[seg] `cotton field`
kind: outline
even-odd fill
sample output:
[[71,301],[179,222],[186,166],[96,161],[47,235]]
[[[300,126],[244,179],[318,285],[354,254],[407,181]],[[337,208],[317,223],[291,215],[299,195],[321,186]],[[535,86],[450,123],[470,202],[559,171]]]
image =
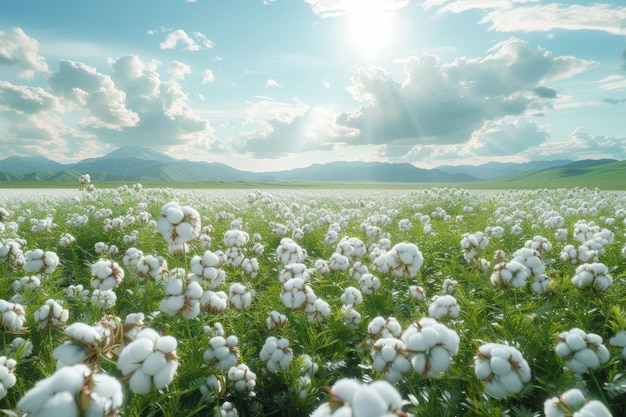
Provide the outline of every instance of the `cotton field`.
[[144,187],[140,184],[102,190],[83,175],[74,190],[0,190],[0,330],[0,408],[6,415],[31,416],[392,416],[619,416],[626,407],[626,193],[581,188],[549,190],[483,191],[448,188],[414,189],[337,189],[191,190]]

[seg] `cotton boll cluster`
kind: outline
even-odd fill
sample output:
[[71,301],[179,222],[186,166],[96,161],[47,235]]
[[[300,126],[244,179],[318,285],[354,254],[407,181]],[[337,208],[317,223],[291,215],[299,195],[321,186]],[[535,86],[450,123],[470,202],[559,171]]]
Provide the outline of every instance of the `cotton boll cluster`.
[[390,272],[395,276],[407,278],[414,278],[417,274],[424,261],[423,255],[415,244],[403,242],[395,245],[387,252],[381,253],[373,262],[372,268],[382,273]]
[[496,343],[487,343],[480,346],[474,358],[474,372],[477,378],[485,382],[485,389],[486,393],[496,398],[502,398],[509,394],[518,394],[522,389],[524,383],[530,381],[531,377],[530,367],[519,350],[512,346]]
[[112,290],[105,290],[95,289],[92,294],[91,298],[91,302],[99,309],[106,309],[114,307],[117,301],[117,297],[116,293]]
[[167,260],[160,256],[146,255],[145,257],[141,257],[137,263],[136,267],[136,271],[139,276],[144,277],[149,277],[153,279],[158,282],[163,282],[167,276],[168,270]]
[[367,384],[362,384],[353,379],[344,378],[335,382],[332,387],[327,388],[332,397],[329,400],[318,407],[311,415],[311,417],[371,417],[375,416],[386,417],[390,417],[404,415],[401,409],[403,401],[401,395],[389,382],[380,380]]
[[165,296],[160,304],[160,310],[173,317],[180,314],[187,319],[194,319],[200,312],[200,300],[203,294],[202,288],[198,282],[186,278],[184,279],[177,278],[170,281],[164,286]]
[[245,310],[251,306],[254,295],[254,291],[247,286],[240,283],[235,283],[230,286],[229,293],[229,301],[231,306],[237,310]]
[[402,340],[394,338],[380,338],[374,342],[371,351],[371,356],[373,363],[373,368],[378,372],[382,374],[386,380],[392,383],[402,380],[406,374],[408,374],[412,368],[411,363],[407,358],[405,345]]
[[200,300],[200,306],[202,310],[210,314],[218,314],[222,312],[227,308],[229,300],[228,301],[228,296],[225,292],[221,291],[213,292],[215,291],[205,291]]
[[424,378],[433,378],[448,370],[453,358],[458,352],[460,339],[457,333],[443,324],[432,318],[425,317],[415,322],[404,331],[401,337],[408,353],[407,358],[410,362],[414,370]]
[[59,264],[59,257],[55,252],[49,251],[44,251],[41,249],[36,249],[34,250],[29,250],[24,253],[24,261],[25,259],[24,269],[28,272],[36,274],[41,274],[50,275],[54,273]]
[[137,265],[144,256],[143,251],[134,247],[130,247],[132,248],[127,249],[123,258],[123,264],[126,266],[136,267]]
[[580,243],[584,243],[593,238],[594,234],[600,231],[600,227],[596,225],[592,222],[588,223],[584,220],[578,220],[574,225],[574,233],[573,231],[574,236]]
[[281,294],[281,298],[285,306],[291,309],[297,309],[304,308],[306,304],[314,303],[317,298],[312,288],[308,285],[306,281],[300,277],[295,277],[287,280],[283,285]]
[[574,372],[578,374],[583,374],[591,370],[598,368],[610,359],[610,353],[604,344],[601,336],[594,333],[587,333],[578,328],[574,328],[569,331],[566,331],[559,334],[555,348],[557,355],[565,361],[567,367]]
[[225,402],[215,409],[214,417],[238,417],[239,415],[237,408],[231,403],[227,401],[225,401]]
[[276,372],[279,370],[286,370],[293,359],[293,350],[289,347],[290,343],[289,340],[285,338],[277,338],[273,336],[269,336],[266,340],[259,354],[260,361],[265,364],[266,368],[271,372]]
[[363,300],[363,297],[361,291],[354,287],[350,286],[345,288],[344,292],[339,300],[345,305],[355,306],[361,304]]
[[116,288],[122,281],[125,274],[123,269],[116,262],[105,259],[101,259],[91,266],[91,284],[94,289],[105,290],[110,290]]
[[545,273],[545,265],[541,258],[541,252],[537,250],[525,247],[516,251],[513,255],[514,256],[513,261],[516,261],[522,264],[526,267],[528,277],[541,275]]
[[353,263],[358,261],[364,257],[367,253],[367,249],[363,241],[359,239],[354,237],[349,238],[345,236],[337,245],[335,252],[346,257],[349,263]]
[[17,364],[16,360],[5,356],[0,356],[0,399],[4,398],[7,394],[9,389],[15,385],[16,381],[15,371]]
[[331,312],[330,305],[325,301],[317,297],[313,302],[309,302],[305,305],[304,312],[306,315],[308,321],[313,322],[322,322],[330,316]]
[[444,294],[453,295],[459,285],[458,281],[451,278],[445,278],[442,284],[442,291]]
[[622,359],[626,359],[626,331],[621,331],[616,334],[609,340],[609,344],[612,346],[616,347],[621,348],[621,355]]
[[58,241],[59,246],[66,248],[72,246],[76,241],[75,237],[69,233],[64,233],[60,235],[59,242]]
[[78,285],[70,285],[67,287],[65,292],[67,297],[73,298],[77,298],[79,300],[83,302],[86,302],[89,298],[89,290],[82,288],[84,287],[80,284],[76,284]]
[[525,247],[539,252],[539,257],[546,253],[552,250],[552,244],[545,238],[541,236],[534,236],[532,240],[527,240],[524,245]]
[[32,356],[33,350],[33,344],[28,340],[26,340],[20,337],[16,337],[12,342],[7,345],[5,351],[7,355],[13,355],[19,352],[21,358],[27,358]]
[[509,262],[503,262],[495,265],[490,280],[494,287],[519,288],[524,286],[528,277],[528,273],[525,265],[517,261],[513,260]]
[[8,239],[4,240],[0,240],[0,263],[4,262],[8,259],[11,264],[16,267],[23,267],[26,262],[25,256],[22,250],[22,246],[26,242],[19,239]]
[[411,285],[410,287],[409,285],[409,292],[411,296],[412,299],[416,302],[422,302],[426,300],[426,293],[424,288],[420,286],[415,285]]
[[560,254],[561,260],[567,263],[570,263],[574,265],[590,262],[594,262],[597,256],[596,252],[583,245],[582,245],[577,248],[574,245],[568,244],[563,249]]
[[217,254],[208,250],[201,256],[195,255],[191,260],[191,270],[193,274],[191,275],[190,279],[198,282],[208,289],[214,289],[224,282],[226,274],[220,267],[222,263],[222,259]]
[[277,260],[283,266],[294,263],[303,263],[306,258],[306,251],[291,238],[282,238],[280,243],[276,250],[276,254]]
[[381,316],[378,316],[372,319],[368,325],[368,330],[367,330],[369,338],[376,340],[382,338],[399,338],[401,334],[402,330],[401,326],[397,319],[393,317],[385,318]]
[[469,262],[475,262],[477,257],[479,256],[482,250],[486,248],[489,242],[489,238],[482,232],[477,232],[473,234],[468,233],[464,233],[460,243],[464,258]]
[[589,263],[587,264],[583,264],[577,267],[574,276],[571,281],[577,288],[582,289],[589,287],[593,287],[600,291],[605,291],[613,284],[613,278],[608,273],[608,268],[602,263]]
[[347,306],[343,305],[341,309],[344,324],[350,328],[355,330],[358,329],[361,322],[361,316],[359,312],[355,310],[353,306]]
[[227,371],[238,364],[239,360],[238,339],[236,336],[232,335],[225,338],[219,335],[212,337],[209,341],[209,348],[204,352],[203,356],[205,361],[208,365],[216,367],[223,371]]
[[15,280],[12,284],[13,288],[17,294],[21,294],[24,291],[33,290],[39,288],[41,284],[41,281],[38,276],[34,275],[32,276],[27,276],[23,277],[19,280]]
[[281,284],[285,284],[289,279],[296,278],[301,278],[303,281],[308,282],[310,278],[310,272],[307,268],[305,264],[299,263],[293,263],[284,266],[280,273],[278,278]]
[[252,397],[256,396],[254,389],[256,385],[256,374],[250,370],[250,368],[245,364],[240,364],[235,367],[231,367],[228,371],[227,375],[229,380],[233,385],[235,391],[241,392],[245,392]]
[[546,417],[613,417],[608,408],[601,402],[597,400],[590,400],[579,389],[573,388],[562,393],[561,395],[550,398],[544,402],[544,413]]
[[123,403],[123,391],[120,382],[116,379],[106,374],[96,373],[86,365],[80,364],[59,369],[51,376],[40,381],[21,398],[17,404],[17,408],[31,417],[44,416],[76,416],[105,417],[117,415]]
[[161,233],[168,244],[173,245],[178,245],[187,243],[199,237],[201,226],[201,219],[199,213],[194,209],[188,206],[181,206],[176,202],[172,201],[164,205],[161,210],[159,218],[156,224],[157,230]]
[[266,320],[266,323],[268,330],[273,331],[277,330],[283,327],[287,324],[288,320],[286,315],[282,314],[275,310],[271,310]]
[[8,302],[8,301],[0,299],[0,330],[10,332],[17,332],[21,330],[26,319],[24,307],[17,303]]
[[428,309],[430,317],[441,321],[448,320],[454,320],[458,318],[460,313],[460,308],[455,297],[446,293],[445,295],[436,295],[432,298]]
[[174,377],[179,364],[176,353],[177,341],[173,336],[161,336],[154,330],[150,328],[144,328],[137,335],[135,340],[122,349],[117,362],[117,367],[128,380],[130,388],[133,392],[140,394],[147,394],[153,389],[164,389],[170,384]]
[[63,326],[69,317],[69,312],[66,308],[65,310],[57,301],[49,299],[34,313],[34,320],[39,330],[42,330],[48,327],[57,328]]

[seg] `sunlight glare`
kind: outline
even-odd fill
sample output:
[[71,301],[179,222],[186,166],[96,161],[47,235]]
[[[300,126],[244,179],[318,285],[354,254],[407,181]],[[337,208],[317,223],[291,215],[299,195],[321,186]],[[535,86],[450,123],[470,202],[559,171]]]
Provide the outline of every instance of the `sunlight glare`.
[[378,0],[355,0],[350,2],[348,30],[350,37],[357,50],[367,59],[376,59],[385,49],[391,42],[393,35],[393,19],[395,15],[395,9],[389,7],[389,2]]

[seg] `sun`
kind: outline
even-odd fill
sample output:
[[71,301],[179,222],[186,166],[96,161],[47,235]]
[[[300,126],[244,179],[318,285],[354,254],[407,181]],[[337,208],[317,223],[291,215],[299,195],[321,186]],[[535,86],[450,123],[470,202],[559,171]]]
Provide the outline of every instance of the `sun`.
[[371,59],[376,59],[389,47],[393,37],[394,31],[394,24],[395,8],[390,7],[390,2],[382,0],[355,0],[350,2],[348,18],[348,33],[353,44],[360,54],[366,58]]

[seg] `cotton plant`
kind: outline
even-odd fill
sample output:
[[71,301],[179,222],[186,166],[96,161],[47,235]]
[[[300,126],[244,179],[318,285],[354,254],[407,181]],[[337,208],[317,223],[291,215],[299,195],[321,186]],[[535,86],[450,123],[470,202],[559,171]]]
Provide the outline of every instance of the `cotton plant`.
[[448,370],[453,358],[458,352],[459,348],[460,338],[456,331],[452,330],[444,324],[432,318],[424,317],[410,325],[403,333],[400,339],[403,341],[407,354],[407,360],[411,363],[413,370],[424,378],[433,378],[438,376]]
[[388,251],[381,254],[374,261],[373,268],[382,273],[386,273],[390,272],[393,276],[408,278],[415,278],[424,261],[423,255],[416,244],[404,242],[395,245]]
[[207,365],[216,367],[221,370],[226,372],[232,367],[236,366],[239,362],[240,356],[238,347],[239,341],[235,335],[231,335],[226,338],[220,335],[216,335],[209,339],[209,348],[204,352],[203,356],[204,360]]
[[71,366],[60,368],[51,376],[39,381],[35,386],[25,393],[17,403],[17,409],[31,417],[44,416],[74,416],[107,417],[117,415],[123,404],[123,390],[119,380],[107,374],[96,372],[83,363]]
[[277,372],[280,370],[284,370],[288,368],[293,359],[293,351],[290,347],[290,343],[288,339],[271,336],[266,339],[259,353],[259,359],[266,367],[269,372]]
[[479,255],[487,246],[489,242],[489,237],[485,233],[481,232],[477,232],[472,234],[468,233],[463,233],[460,243],[464,258],[469,262],[474,262]]
[[138,394],[146,394],[155,389],[166,389],[172,381],[179,365],[178,358],[176,354],[177,340],[172,336],[162,336],[153,329],[146,327],[139,332],[134,341],[124,347],[120,353],[117,362],[117,366],[127,380],[131,390]]
[[289,279],[296,278],[301,278],[305,282],[310,282],[310,271],[305,264],[301,263],[293,263],[291,264],[284,265],[278,276],[279,282],[282,284],[286,283]]
[[361,314],[352,306],[348,305],[344,305],[341,309],[341,314],[345,325],[354,330],[356,330],[359,328],[361,321]]
[[600,335],[593,333],[588,333],[578,328],[574,328],[570,330],[562,332],[558,335],[555,351],[558,356],[565,361],[566,366],[572,371],[577,374],[584,374],[592,370],[598,369],[601,365],[606,363],[610,358],[610,353],[603,343],[603,339]]
[[139,276],[144,277],[151,278],[157,282],[163,282],[168,272],[168,267],[167,260],[161,256],[147,255],[141,258],[140,258],[136,265],[136,271]]
[[39,330],[42,330],[49,327],[52,328],[59,328],[64,326],[69,317],[69,310],[64,309],[56,300],[48,299],[34,314],[34,320]]
[[376,290],[380,288],[381,284],[379,278],[374,275],[370,273],[366,273],[361,276],[358,281],[358,288],[362,294],[369,295],[373,294]]
[[173,317],[179,315],[187,319],[192,319],[198,316],[200,312],[200,301],[203,294],[203,290],[199,283],[188,278],[182,279],[178,278],[170,281],[164,285],[165,296],[160,303],[160,310]]
[[266,319],[266,325],[269,331],[275,331],[284,327],[288,322],[288,317],[285,315],[275,310],[271,310]]
[[229,289],[229,304],[237,310],[243,310],[247,309],[251,306],[255,293],[252,289],[247,286],[240,283],[233,283]]
[[296,277],[294,278],[289,278],[283,285],[281,293],[281,298],[284,305],[288,308],[296,310],[305,308],[306,305],[315,301],[317,297],[312,289],[305,280],[300,277]]
[[17,365],[17,361],[12,358],[7,358],[7,356],[0,356],[0,400],[6,396],[10,388],[12,388],[16,384],[17,380],[15,372]]
[[575,387],[564,392],[545,401],[543,407],[545,417],[612,417],[612,413],[601,401],[590,399],[580,390]]
[[313,300],[308,300],[303,310],[309,322],[322,322],[326,320],[331,314],[331,309],[329,304],[324,300],[320,298],[316,298]]
[[530,277],[541,275],[545,273],[545,265],[541,257],[542,253],[538,250],[527,247],[523,247],[514,252],[513,256],[513,260],[518,262],[525,266],[527,271],[527,275]]
[[458,318],[460,314],[460,308],[456,299],[454,296],[447,294],[433,296],[429,305],[428,310],[430,317],[440,321],[450,320],[454,320]]
[[219,255],[207,249],[202,256],[196,255],[192,258],[190,262],[192,274],[190,278],[195,281],[197,281],[206,288],[214,290],[220,285],[225,282],[226,275],[223,269],[219,268],[222,264],[222,260]]
[[228,295],[223,291],[213,291],[209,290],[204,292],[200,300],[200,308],[204,311],[210,314],[218,314],[224,311],[228,307],[229,301]]
[[382,338],[392,337],[393,338],[399,338],[402,332],[402,328],[398,320],[394,317],[390,317],[386,318],[382,316],[377,316],[371,320],[368,324],[367,332],[370,339],[375,340]]
[[578,288],[581,289],[592,287],[600,291],[606,291],[613,283],[613,278],[608,273],[608,269],[606,265],[602,263],[588,263],[577,266],[575,274],[570,281]]
[[307,254],[305,250],[296,242],[290,238],[282,238],[279,245],[276,250],[276,258],[279,263],[284,266],[289,264],[296,263],[303,263],[306,258]]
[[24,264],[24,268],[27,272],[36,274],[51,275],[56,271],[60,261],[58,255],[52,251],[45,251],[41,249],[35,249],[33,250],[27,250],[24,254],[25,263]]
[[114,290],[110,289],[103,290],[99,289],[94,289],[91,296],[91,303],[99,309],[109,309],[115,306],[117,301],[117,295]]
[[340,298],[340,300],[344,305],[348,305],[355,306],[362,304],[363,298],[361,291],[355,287],[349,286],[344,289],[344,292]]
[[473,364],[475,376],[485,383],[485,389],[486,393],[495,398],[502,398],[508,395],[520,393],[525,383],[529,382],[531,378],[531,371],[527,362],[523,357],[522,353],[516,348],[512,346],[498,343],[486,343],[480,346],[474,358]]
[[66,289],[65,293],[66,297],[71,298],[75,298],[80,301],[84,302],[88,301],[90,297],[89,290],[84,288],[82,284],[75,284],[77,285],[70,284]]
[[125,275],[124,269],[116,262],[108,259],[100,259],[91,266],[91,278],[90,283],[94,289],[105,290],[112,290],[120,285]]
[[247,393],[251,398],[256,396],[254,389],[256,385],[256,375],[245,363],[241,363],[238,365],[230,368],[227,373],[227,376],[235,391]]
[[187,243],[198,238],[201,228],[201,219],[198,211],[191,207],[187,206],[180,206],[177,202],[173,201],[164,205],[161,209],[156,225],[157,230],[161,233],[168,244],[173,245],[177,245]]
[[625,331],[621,331],[614,335],[614,336],[610,338],[609,343],[611,346],[616,347],[621,349],[621,351],[620,351],[622,359],[626,360],[626,329]]
[[579,245],[577,249],[574,245],[569,244],[565,245],[560,254],[560,259],[565,262],[571,264],[576,265],[584,263],[594,262],[597,258],[597,253],[594,251],[583,245]]
[[512,260],[508,262],[502,262],[495,265],[492,273],[490,279],[491,284],[495,287],[514,288],[519,288],[525,286],[529,275],[527,267],[523,264],[515,260]]
[[401,416],[406,415],[402,410],[403,400],[399,392],[389,382],[382,380],[378,380],[367,384],[363,384],[353,379],[343,378],[336,381],[332,386],[327,388],[330,395],[329,400],[321,404],[311,415],[311,417],[370,417],[377,416],[386,417]]
[[14,303],[1,299],[0,300],[0,330],[7,332],[19,332],[22,328],[26,320],[25,311],[24,307],[18,303]]
[[399,339],[390,337],[388,338],[381,338],[375,341],[371,348],[371,352],[372,366],[378,373],[382,374],[385,380],[391,383],[397,382],[401,380],[413,369],[410,361],[407,357],[407,350],[404,342]]
[[426,299],[426,293],[425,289],[421,286],[415,285],[410,285],[409,288],[409,294],[412,300],[416,302],[424,302]]

